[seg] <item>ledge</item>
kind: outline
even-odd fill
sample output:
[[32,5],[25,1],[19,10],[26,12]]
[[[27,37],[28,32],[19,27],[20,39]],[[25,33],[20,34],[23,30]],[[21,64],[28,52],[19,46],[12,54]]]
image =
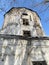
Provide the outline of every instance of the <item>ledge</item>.
[[27,40],[49,40],[49,37],[37,37],[39,36],[33,37],[28,37],[19,35],[15,35],[7,34],[0,34],[0,38],[9,39],[16,39]]

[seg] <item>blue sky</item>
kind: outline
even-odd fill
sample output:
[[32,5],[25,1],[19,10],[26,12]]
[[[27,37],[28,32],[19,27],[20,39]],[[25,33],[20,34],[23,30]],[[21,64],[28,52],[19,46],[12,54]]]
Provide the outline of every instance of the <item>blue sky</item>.
[[41,23],[43,28],[46,35],[49,36],[49,3],[44,3],[43,4],[44,0],[0,0],[0,28],[1,30],[4,20],[4,14],[13,7],[24,7],[28,8],[37,12],[41,19]]

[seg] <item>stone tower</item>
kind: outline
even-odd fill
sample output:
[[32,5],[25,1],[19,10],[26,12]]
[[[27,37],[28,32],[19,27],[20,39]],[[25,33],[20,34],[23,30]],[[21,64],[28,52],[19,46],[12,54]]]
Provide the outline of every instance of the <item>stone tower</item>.
[[[49,58],[47,57],[48,55],[48,54],[44,52],[49,52],[49,51],[47,51],[49,48],[46,48],[46,44],[47,46],[46,41],[38,40],[31,40],[33,41],[28,40],[24,40],[20,39],[22,40],[18,39],[2,39],[4,38],[0,39],[0,46],[1,44],[0,51],[0,65],[49,65]],[[34,37],[38,36],[38,37],[42,36],[46,36],[45,35],[42,28],[40,21],[40,19],[36,12],[33,11],[29,9],[25,8],[12,8],[10,11],[6,12],[3,26],[1,32],[0,30],[0,34],[1,34],[16,35],[28,37]],[[42,47],[43,46],[45,47]]]

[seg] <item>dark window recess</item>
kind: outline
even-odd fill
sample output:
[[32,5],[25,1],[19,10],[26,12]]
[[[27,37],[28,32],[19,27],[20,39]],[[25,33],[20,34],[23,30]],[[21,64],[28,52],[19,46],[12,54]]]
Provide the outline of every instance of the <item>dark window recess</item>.
[[32,61],[33,65],[47,65],[46,61],[33,61],[33,63]]
[[32,36],[31,35],[30,31],[23,31],[23,35],[28,37]]
[[22,15],[29,15],[26,13],[22,13]]
[[30,21],[32,21],[31,16],[30,17]]
[[4,61],[4,59],[1,60]]
[[23,25],[29,25],[28,19],[23,19]]

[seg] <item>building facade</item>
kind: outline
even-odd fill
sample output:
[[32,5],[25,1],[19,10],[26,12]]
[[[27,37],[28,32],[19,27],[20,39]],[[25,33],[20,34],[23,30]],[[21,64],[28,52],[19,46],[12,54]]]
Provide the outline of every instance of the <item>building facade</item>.
[[[5,39],[1,38],[0,41],[0,65],[49,65],[49,52],[48,41],[43,40],[45,41],[41,40],[30,40],[32,41],[28,40],[23,39],[25,40],[20,39],[22,40],[18,39]],[[25,8],[13,8],[4,15],[5,17],[3,26],[0,32],[0,34],[13,35],[17,35],[27,37],[37,37],[35,36],[41,37],[45,36],[45,35],[42,28],[40,21],[40,19],[36,12],[33,11],[29,9]]]

